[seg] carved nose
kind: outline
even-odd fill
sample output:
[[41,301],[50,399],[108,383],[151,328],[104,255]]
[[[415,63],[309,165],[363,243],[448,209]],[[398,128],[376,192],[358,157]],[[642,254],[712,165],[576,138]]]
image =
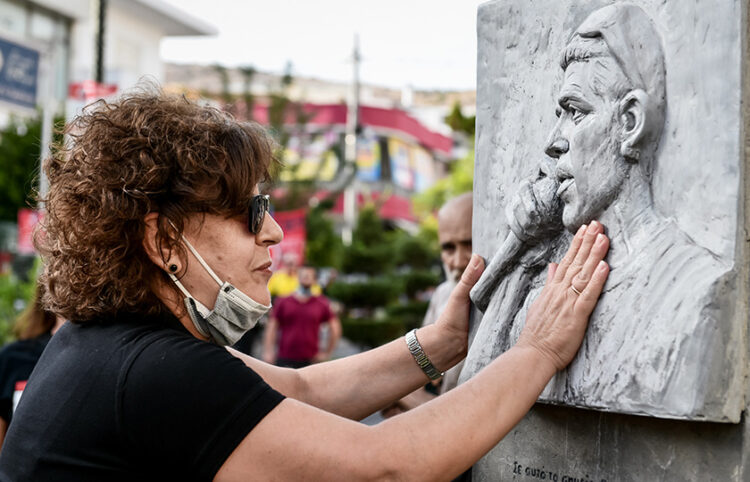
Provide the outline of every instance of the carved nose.
[[551,144],[546,147],[545,153],[549,156],[553,158],[558,159],[564,154],[568,152],[569,146],[568,141],[562,138],[556,138]]

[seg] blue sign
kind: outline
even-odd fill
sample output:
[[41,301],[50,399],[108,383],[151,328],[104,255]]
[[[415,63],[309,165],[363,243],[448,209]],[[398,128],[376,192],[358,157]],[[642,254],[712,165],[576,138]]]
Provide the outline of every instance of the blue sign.
[[28,48],[0,38],[0,100],[27,108],[35,108],[40,55],[38,51]]

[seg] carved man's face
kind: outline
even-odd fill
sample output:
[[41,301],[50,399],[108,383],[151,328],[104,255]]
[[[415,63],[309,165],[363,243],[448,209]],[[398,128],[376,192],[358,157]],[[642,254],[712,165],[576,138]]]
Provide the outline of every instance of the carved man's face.
[[616,86],[624,76],[613,59],[605,57],[583,62],[577,61],[568,65],[564,77],[564,81],[557,100],[558,104],[556,111],[559,119],[550,135],[545,152],[557,160],[556,174],[561,184],[557,192],[564,204],[563,224],[571,231],[599,216],[619,194],[623,181],[627,175],[626,162],[620,153],[619,129],[620,123]]

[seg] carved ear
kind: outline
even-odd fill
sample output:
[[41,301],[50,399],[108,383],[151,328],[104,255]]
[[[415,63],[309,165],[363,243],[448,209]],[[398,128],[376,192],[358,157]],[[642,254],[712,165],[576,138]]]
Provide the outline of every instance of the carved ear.
[[170,262],[170,257],[173,258],[178,254],[173,250],[169,250],[169,245],[161,240],[158,229],[159,214],[153,212],[147,214],[144,218],[145,228],[144,237],[142,242],[145,251],[153,263],[162,269],[167,270]]
[[641,150],[644,143],[649,136],[648,120],[649,102],[649,97],[647,93],[640,89],[636,89],[629,92],[620,102],[619,108],[621,135],[621,145],[620,150],[622,155],[631,162],[638,162],[640,158]]

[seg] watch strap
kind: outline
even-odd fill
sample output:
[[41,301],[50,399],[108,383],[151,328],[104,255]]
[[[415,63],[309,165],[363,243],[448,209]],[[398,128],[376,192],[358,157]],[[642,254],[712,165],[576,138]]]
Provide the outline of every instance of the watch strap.
[[416,336],[417,329],[413,329],[405,335],[405,341],[410,352],[418,365],[431,381],[442,377],[444,373],[439,372],[427,357]]

